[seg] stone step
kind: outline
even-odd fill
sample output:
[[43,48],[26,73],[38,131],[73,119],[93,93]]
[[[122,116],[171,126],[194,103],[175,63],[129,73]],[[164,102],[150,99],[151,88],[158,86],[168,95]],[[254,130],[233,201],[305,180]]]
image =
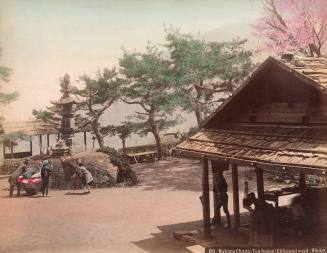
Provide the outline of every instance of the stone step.
[[193,253],[205,253],[205,248],[203,246],[196,244],[198,245],[194,245],[192,246],[186,247],[187,250]]

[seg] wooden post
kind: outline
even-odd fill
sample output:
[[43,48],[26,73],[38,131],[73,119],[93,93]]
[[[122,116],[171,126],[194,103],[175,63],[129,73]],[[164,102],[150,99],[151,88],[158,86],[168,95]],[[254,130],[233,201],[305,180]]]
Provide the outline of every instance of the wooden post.
[[299,187],[301,192],[303,192],[304,189],[305,191],[306,185],[305,179],[305,175],[304,173],[300,173],[299,176]]
[[87,149],[87,142],[86,135],[86,131],[84,131],[84,144],[85,152]]
[[48,148],[50,143],[49,136],[51,135],[47,134],[47,146]]
[[11,151],[11,159],[15,158],[14,157],[14,144],[15,143],[11,142],[11,147],[10,145]]
[[203,216],[204,236],[205,237],[210,237],[211,233],[210,224],[210,208],[209,189],[209,185],[208,166],[208,160],[204,155],[202,158],[202,168],[203,172],[202,183],[202,198]]
[[256,168],[257,187],[258,196],[258,200],[260,201],[264,201],[264,189],[263,174],[263,170],[260,168]]
[[40,154],[43,154],[42,147],[42,136],[40,133],[39,138],[39,142]]
[[240,226],[240,216],[239,199],[239,195],[238,176],[238,168],[237,164],[232,164],[232,176],[233,194],[233,203],[234,215],[235,223],[236,227]]
[[[213,198],[214,214],[213,218],[214,216],[213,222],[216,224],[221,224],[221,215],[220,208],[217,208],[217,203],[218,201],[217,196],[218,198],[216,191],[215,193],[214,189],[213,189],[212,194],[213,192]],[[216,184],[217,184],[218,177],[219,167],[217,162],[213,160],[211,160],[212,173],[212,177],[213,187],[214,188]]]
[[47,155],[49,155],[49,148],[50,147],[49,143],[50,145],[49,134],[45,135],[47,136]]
[[6,156],[6,146],[4,142],[3,144],[3,156],[4,160]]
[[[4,142],[2,138],[0,138],[0,165],[1,167],[4,163],[4,160],[5,158],[3,150],[4,150]],[[1,150],[2,148],[2,152]]]
[[32,143],[32,138],[30,141],[30,152],[32,157],[33,155],[33,151],[32,146],[33,148]]

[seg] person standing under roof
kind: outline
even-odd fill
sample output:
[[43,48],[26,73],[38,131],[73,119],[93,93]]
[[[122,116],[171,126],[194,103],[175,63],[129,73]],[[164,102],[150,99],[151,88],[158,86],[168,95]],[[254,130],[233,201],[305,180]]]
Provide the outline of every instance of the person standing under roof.
[[218,177],[215,185],[214,186],[214,191],[217,195],[217,207],[219,210],[222,206],[225,214],[227,223],[226,223],[225,227],[228,228],[231,226],[230,213],[229,215],[228,204],[228,196],[227,192],[228,190],[228,186],[226,181],[223,175],[223,171],[219,171],[218,173]]

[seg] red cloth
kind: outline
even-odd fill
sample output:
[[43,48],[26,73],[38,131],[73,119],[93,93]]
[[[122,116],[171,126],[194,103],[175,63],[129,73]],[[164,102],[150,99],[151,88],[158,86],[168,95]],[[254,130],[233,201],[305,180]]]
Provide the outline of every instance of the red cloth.
[[41,178],[38,177],[25,179],[26,178],[20,177],[19,176],[16,180],[17,183],[26,184],[39,184],[41,182]]

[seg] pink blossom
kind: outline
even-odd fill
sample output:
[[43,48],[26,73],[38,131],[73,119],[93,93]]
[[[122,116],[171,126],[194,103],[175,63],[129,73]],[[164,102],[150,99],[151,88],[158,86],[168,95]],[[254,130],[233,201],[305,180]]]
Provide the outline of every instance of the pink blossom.
[[273,52],[271,53],[280,54],[287,51],[296,52],[307,54],[311,53],[309,46],[311,43],[316,48],[319,54],[324,49],[327,38],[327,0],[262,0],[263,6],[263,16],[258,19],[256,23],[252,25],[254,34],[262,39],[257,51]]

